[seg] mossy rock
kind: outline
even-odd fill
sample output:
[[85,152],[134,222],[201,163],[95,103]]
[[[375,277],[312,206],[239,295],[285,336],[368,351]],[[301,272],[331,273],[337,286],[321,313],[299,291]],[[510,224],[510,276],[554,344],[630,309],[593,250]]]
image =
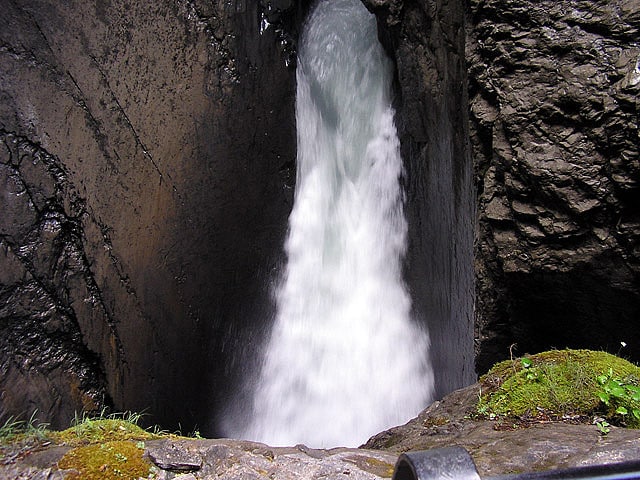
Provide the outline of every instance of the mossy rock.
[[625,360],[605,352],[585,350],[554,350],[499,363],[480,379],[481,393],[478,408],[479,414],[493,416],[534,416],[542,415],[554,417],[571,416],[601,416],[613,424],[640,429],[640,368]]
[[72,446],[76,446],[113,441],[135,440],[138,441],[159,438],[159,436],[145,430],[133,423],[124,419],[103,418],[99,419],[86,419],[81,423],[60,432],[51,432],[50,435],[56,443],[61,443]]
[[136,442],[128,441],[113,441],[97,444],[92,444],[75,448],[66,453],[58,463],[58,468],[72,471],[65,478],[72,480],[114,480],[146,478],[153,476],[153,465],[143,456],[144,450],[144,445],[142,441]]

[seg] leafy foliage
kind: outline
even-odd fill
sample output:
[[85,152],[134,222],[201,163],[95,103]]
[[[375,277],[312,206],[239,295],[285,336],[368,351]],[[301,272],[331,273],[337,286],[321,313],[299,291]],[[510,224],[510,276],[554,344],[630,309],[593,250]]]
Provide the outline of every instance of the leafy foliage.
[[638,377],[632,375],[622,379],[615,377],[611,368],[607,374],[599,375],[596,380],[601,387],[597,394],[601,402],[606,408],[608,416],[613,417],[621,424],[627,426],[635,428],[640,428],[640,382]]

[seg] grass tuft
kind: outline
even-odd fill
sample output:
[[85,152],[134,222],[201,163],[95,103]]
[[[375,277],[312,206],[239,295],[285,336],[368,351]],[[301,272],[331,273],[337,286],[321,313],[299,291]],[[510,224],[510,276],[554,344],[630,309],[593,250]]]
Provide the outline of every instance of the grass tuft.
[[137,425],[142,415],[129,412],[106,415],[102,411],[99,416],[93,417],[86,415],[79,416],[77,415],[71,427],[60,432],[51,432],[51,436],[57,443],[61,443],[72,446],[77,446],[103,442],[122,441],[132,440],[141,441],[159,438],[160,434],[150,432],[142,428]]

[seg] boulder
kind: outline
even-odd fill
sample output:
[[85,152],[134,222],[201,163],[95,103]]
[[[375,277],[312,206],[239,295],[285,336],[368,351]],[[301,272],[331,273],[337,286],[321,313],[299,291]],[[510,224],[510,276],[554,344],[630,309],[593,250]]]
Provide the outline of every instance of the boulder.
[[[222,439],[216,440],[175,438],[144,442],[144,457],[150,461],[150,472],[156,480],[180,479],[185,480],[236,479],[255,479],[272,478],[284,480],[313,479],[337,480],[341,479],[372,480],[391,477],[397,454],[357,449],[337,448],[329,450],[314,450],[301,445],[293,447],[273,447],[253,442]],[[49,447],[9,462],[0,462],[0,475],[7,480],[27,478],[32,479],[62,479],[65,474],[73,471],[56,469],[56,464],[69,448]]]
[[603,435],[596,425],[584,424],[573,424],[571,418],[561,421],[537,421],[527,424],[501,419],[491,420],[479,419],[476,413],[476,406],[481,390],[479,383],[451,394],[427,408],[416,418],[406,424],[381,433],[371,438],[363,447],[398,453],[457,445],[466,448],[471,455],[481,476],[488,476],[595,465],[636,460],[640,454],[640,430],[611,427],[609,433]]
[[[480,393],[480,383],[454,392],[430,406],[407,424],[390,429],[373,437],[361,448],[312,449],[305,446],[275,447],[248,441],[225,439],[200,439],[168,437],[156,440],[133,441],[142,450],[157,480],[181,479],[187,480],[276,478],[281,479],[353,479],[370,480],[391,477],[398,455],[403,452],[461,445],[471,454],[481,477],[516,473],[598,465],[637,460],[640,455],[640,431],[613,427],[605,434],[594,424],[577,422],[571,417],[556,422],[539,418],[528,421],[501,418],[493,420],[477,416],[476,407]],[[56,469],[56,464],[72,447],[41,444],[23,449],[5,447],[0,465],[0,476],[8,480],[23,478],[44,479],[59,479],[67,472]]]

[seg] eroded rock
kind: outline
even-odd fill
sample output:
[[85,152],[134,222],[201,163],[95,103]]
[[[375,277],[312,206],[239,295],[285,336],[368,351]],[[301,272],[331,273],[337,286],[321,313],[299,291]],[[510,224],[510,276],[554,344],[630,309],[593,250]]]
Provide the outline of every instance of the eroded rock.
[[[166,439],[145,442],[145,455],[153,464],[153,478],[160,480],[178,479],[185,480],[242,479],[258,479],[271,478],[283,480],[316,479],[338,480],[343,479],[372,480],[391,477],[397,455],[379,451],[339,448],[328,450],[310,449],[302,445],[294,447],[273,447],[253,442],[222,439],[218,440]],[[63,477],[64,471],[57,470],[55,462],[61,456],[54,446],[50,455],[46,454],[47,450],[31,454],[9,464],[0,464],[0,475],[7,480],[23,478],[44,479],[58,479]],[[34,457],[38,457],[37,462],[32,461]],[[44,461],[45,457],[49,459],[48,463]]]
[[[2,322],[0,419],[40,411],[41,419],[59,427],[68,425],[75,411],[111,405],[120,410],[146,411],[165,426],[214,430],[212,417],[250,361],[238,361],[259,337],[269,310],[269,277],[278,262],[292,193],[295,140],[293,113],[294,75],[274,29],[260,29],[260,2],[163,1],[152,3],[110,2],[8,2],[0,11],[0,99],[0,278],[0,309]],[[288,7],[281,1],[274,3],[280,11]]]
[[622,341],[628,345],[621,353],[640,360],[640,334],[634,326],[640,310],[640,245],[638,241],[640,190],[640,167],[638,123],[638,62],[640,58],[639,30],[638,2],[530,1],[475,0],[470,3],[467,49],[473,146],[479,197],[479,232],[476,255],[478,371],[483,372],[496,360],[508,357],[509,346],[515,342],[519,353],[543,351],[551,347],[592,347],[618,352]]
[[538,422],[526,427],[521,424],[500,420],[473,420],[480,386],[477,384],[455,392],[427,408],[416,418],[406,424],[381,433],[373,437],[365,444],[365,448],[373,448],[396,453],[458,445],[467,449],[472,456],[481,476],[490,476],[533,471],[558,469],[636,460],[640,452],[640,431],[613,427],[604,437],[595,425],[574,424],[559,422]]

